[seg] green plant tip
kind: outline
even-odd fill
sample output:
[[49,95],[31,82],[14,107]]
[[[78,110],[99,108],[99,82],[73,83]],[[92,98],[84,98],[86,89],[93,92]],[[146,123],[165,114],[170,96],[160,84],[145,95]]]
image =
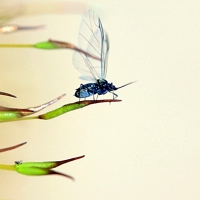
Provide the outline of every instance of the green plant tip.
[[48,41],[46,42],[41,42],[34,45],[35,48],[42,49],[48,49],[46,50],[50,49],[48,50],[54,49],[58,49],[59,47]]

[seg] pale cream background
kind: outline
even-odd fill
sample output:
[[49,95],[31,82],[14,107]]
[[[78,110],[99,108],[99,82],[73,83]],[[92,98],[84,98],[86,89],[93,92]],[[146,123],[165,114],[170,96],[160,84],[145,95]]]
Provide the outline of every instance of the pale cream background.
[[[84,159],[61,166],[55,170],[75,176],[76,182],[57,176],[39,177],[29,177],[12,172],[0,171],[0,199],[19,200],[44,199],[53,200],[57,199],[90,200],[169,200],[200,200],[200,127],[199,123],[200,115],[199,103],[200,97],[199,89],[200,83],[200,2],[180,0],[156,1],[133,0],[115,1],[101,0],[103,1],[84,1],[99,13],[104,27],[108,32],[110,40],[110,52],[109,56],[107,80],[118,86],[134,80],[139,82],[117,91],[122,103],[117,103],[96,105],[72,112],[50,121],[36,121],[17,122],[1,124],[1,133],[0,147],[10,146],[25,141],[29,142],[26,146],[0,155],[1,163],[12,164],[15,160],[34,161],[60,160],[76,156],[87,155]],[[1,105],[17,107],[27,107],[41,104],[54,98],[62,93],[66,93],[66,97],[46,111],[77,100],[73,95],[76,88],[83,82],[78,79],[79,74],[72,65],[72,58],[73,52],[69,50],[49,51],[30,49],[0,49],[1,77],[0,81],[1,91],[9,92],[18,96],[17,100],[2,96],[0,100]],[[13,19],[11,23],[30,25],[45,24],[46,28],[38,31],[20,32],[7,35],[0,35],[0,43],[34,43],[46,40],[50,38],[67,41],[78,44],[78,33],[81,15],[72,15],[63,14],[39,15],[27,15]],[[113,98],[108,93],[104,98]]]

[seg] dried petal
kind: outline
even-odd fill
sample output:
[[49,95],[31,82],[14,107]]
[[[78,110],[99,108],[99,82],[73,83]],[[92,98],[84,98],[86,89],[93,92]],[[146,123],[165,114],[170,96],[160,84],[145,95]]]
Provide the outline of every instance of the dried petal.
[[16,98],[16,96],[8,93],[2,92],[0,92],[0,95],[3,95],[12,97]]
[[19,147],[26,144],[28,142],[25,142],[21,143],[17,145],[5,148],[1,149],[0,148],[0,153],[3,152],[11,150]]

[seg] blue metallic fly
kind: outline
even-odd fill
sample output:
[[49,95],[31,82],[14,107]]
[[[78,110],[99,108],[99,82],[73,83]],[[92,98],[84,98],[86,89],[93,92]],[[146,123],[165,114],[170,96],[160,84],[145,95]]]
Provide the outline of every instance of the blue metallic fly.
[[[93,82],[94,83],[81,84],[77,90],[76,88],[75,96],[78,98],[86,98],[95,94],[99,95],[103,95],[109,92],[113,94],[113,98],[117,98],[118,95],[113,92],[118,89],[133,83],[133,81],[120,87],[115,87],[112,83],[108,83],[105,79],[107,70],[107,63],[109,48],[109,41],[107,33],[103,29],[101,21],[97,14],[93,10],[89,10],[84,13],[81,23],[79,33],[79,44],[81,49],[84,50],[94,57],[90,57],[90,56],[83,53],[77,52],[74,53],[73,60],[74,67],[79,71],[85,75],[80,77],[81,79],[86,80]],[[93,58],[96,57],[100,59]]]

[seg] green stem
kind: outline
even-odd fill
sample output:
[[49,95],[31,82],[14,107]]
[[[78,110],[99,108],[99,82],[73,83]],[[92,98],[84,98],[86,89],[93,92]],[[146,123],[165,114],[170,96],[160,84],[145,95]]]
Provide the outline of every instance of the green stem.
[[31,116],[33,117],[29,117],[19,118],[13,119],[2,121],[0,121],[1,124],[3,121],[3,123],[8,122],[20,121],[27,120],[39,119],[39,116]]
[[0,44],[0,47],[7,48],[31,48],[29,47],[33,48],[36,46],[33,44]]
[[5,170],[16,171],[15,165],[6,165],[0,164],[0,168],[1,170]]
[[[80,101],[68,104],[65,105],[61,107],[51,111],[44,114],[42,114],[38,116],[26,117],[20,118],[16,116],[13,117],[12,115],[8,117],[9,116],[3,116],[0,115],[2,119],[1,118],[0,122],[8,122],[17,121],[28,120],[37,119],[48,120],[57,117],[66,113],[70,111],[71,111],[85,107],[93,104],[109,102],[109,103],[114,102],[119,102],[122,100],[114,99],[105,99],[103,100],[88,100]],[[10,112],[7,114],[15,114],[15,112]]]
[[30,48],[45,49],[57,49],[62,48],[49,41],[44,41],[46,42],[41,42],[34,44],[0,44],[0,48]]

